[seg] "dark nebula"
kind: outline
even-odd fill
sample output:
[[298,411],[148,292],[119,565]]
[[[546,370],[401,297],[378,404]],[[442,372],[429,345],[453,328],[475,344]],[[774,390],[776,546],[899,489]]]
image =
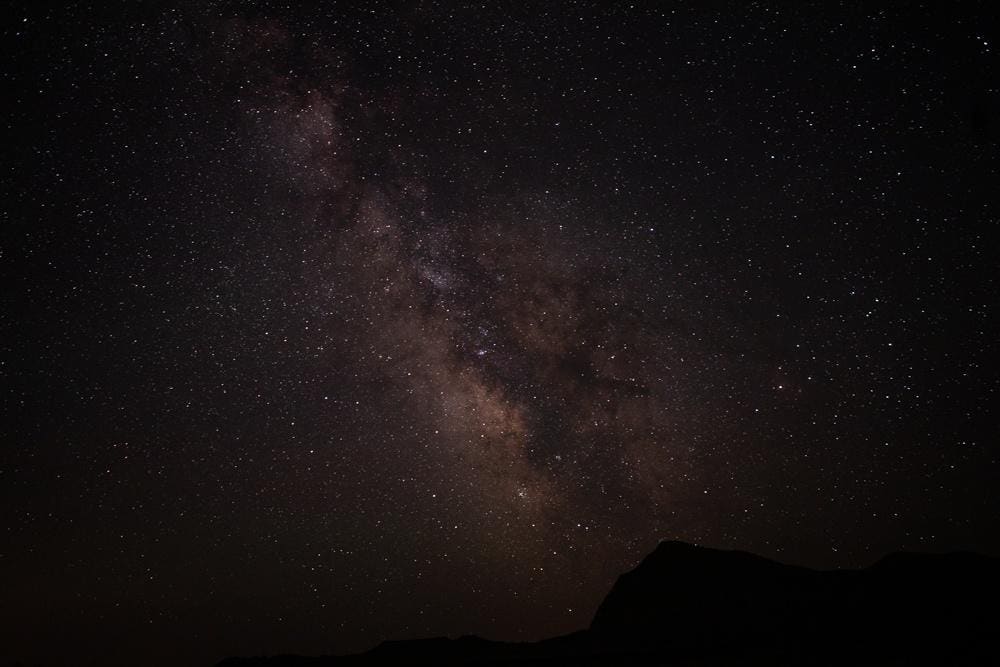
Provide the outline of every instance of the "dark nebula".
[[893,550],[1000,552],[997,277],[998,218],[997,63],[988,3],[884,8],[832,3],[736,3],[709,8],[650,3],[192,3],[16,3],[4,11],[0,385],[2,406],[0,588],[0,658],[56,664],[208,664],[229,655],[344,653],[393,639],[473,633],[490,638],[532,640],[585,627],[616,578],[664,539],[742,550],[809,567],[862,567]]

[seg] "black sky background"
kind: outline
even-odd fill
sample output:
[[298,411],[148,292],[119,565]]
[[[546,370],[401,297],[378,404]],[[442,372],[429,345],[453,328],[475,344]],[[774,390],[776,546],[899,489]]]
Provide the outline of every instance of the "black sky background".
[[4,12],[1,283],[0,618],[2,658],[58,664],[205,664],[234,654],[347,652],[365,649],[384,639],[472,633],[499,639],[536,639],[585,627],[615,578],[665,538],[738,549],[813,567],[863,566],[892,550],[1000,552],[996,407],[998,180],[996,22],[988,3],[795,4],[547,3],[82,3],[8,5]]

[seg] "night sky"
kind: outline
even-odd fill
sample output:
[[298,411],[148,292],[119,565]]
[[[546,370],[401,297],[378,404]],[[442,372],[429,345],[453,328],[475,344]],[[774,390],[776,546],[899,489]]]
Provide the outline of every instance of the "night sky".
[[3,10],[0,238],[0,659],[203,666],[229,655],[341,653],[366,649],[385,639],[472,633],[496,639],[534,639],[584,628],[615,579],[666,538],[737,549],[812,567],[865,566],[891,550],[1000,552],[997,275],[1000,214],[1000,97],[992,4],[738,3],[697,7],[655,3],[314,3],[23,3]]

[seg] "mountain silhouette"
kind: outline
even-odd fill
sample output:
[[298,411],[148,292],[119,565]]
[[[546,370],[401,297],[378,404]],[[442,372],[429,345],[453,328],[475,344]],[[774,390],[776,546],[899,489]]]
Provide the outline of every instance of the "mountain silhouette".
[[1000,559],[971,553],[931,554],[895,553],[865,569],[822,571],[784,564],[745,552],[717,550],[673,541],[663,542],[633,570],[620,576],[598,609],[588,630],[533,643],[505,643],[470,637],[385,642],[366,653],[349,656],[228,658],[219,667],[251,667],[444,664],[505,665],[538,664],[795,665],[903,665],[914,664],[969,665],[1000,664]]

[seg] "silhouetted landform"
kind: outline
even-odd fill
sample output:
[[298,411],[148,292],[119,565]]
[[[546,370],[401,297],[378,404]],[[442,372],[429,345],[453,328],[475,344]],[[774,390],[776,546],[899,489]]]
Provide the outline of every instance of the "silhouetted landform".
[[252,667],[445,664],[500,665],[545,664],[788,665],[906,665],[910,664],[973,665],[1000,664],[1000,559],[969,553],[939,555],[896,553],[863,570],[820,571],[783,564],[744,552],[715,550],[677,542],[664,542],[636,568],[620,577],[598,609],[589,630],[533,643],[505,643],[470,637],[385,642],[367,653],[352,656],[229,658],[220,667]]

